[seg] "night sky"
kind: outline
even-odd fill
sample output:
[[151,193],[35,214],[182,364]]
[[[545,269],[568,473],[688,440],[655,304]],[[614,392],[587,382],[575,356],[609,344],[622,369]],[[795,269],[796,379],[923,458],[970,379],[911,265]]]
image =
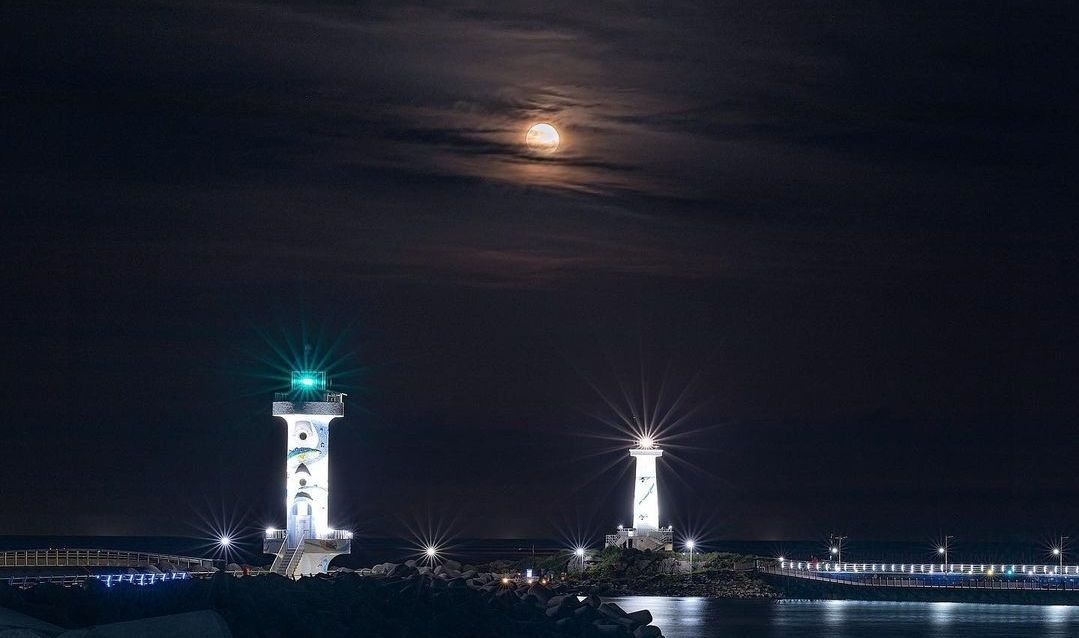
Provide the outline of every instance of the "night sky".
[[[349,393],[346,418],[335,422],[331,442],[331,523],[369,536],[394,536],[427,521],[464,537],[560,537],[602,533],[630,519],[630,439],[610,425],[628,398],[671,410],[660,477],[662,518],[705,539],[815,539],[835,530],[859,538],[925,541],[945,532],[967,538],[1043,540],[1058,532],[1078,536],[1079,312],[1075,20],[1062,3],[847,2],[661,3],[640,11],[591,3],[415,6],[163,2],[119,4],[7,2],[0,9],[4,459],[0,534],[200,534],[207,520],[259,527],[283,523],[284,424],[270,417],[271,393],[285,384],[292,351],[326,357],[336,387]],[[549,156],[528,151],[524,132],[542,120],[559,128],[563,145]]]

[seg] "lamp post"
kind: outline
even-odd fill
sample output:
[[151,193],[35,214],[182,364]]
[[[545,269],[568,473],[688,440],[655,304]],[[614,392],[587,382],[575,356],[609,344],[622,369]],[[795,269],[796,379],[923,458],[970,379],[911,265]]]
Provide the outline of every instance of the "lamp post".
[[848,538],[845,536],[830,534],[830,553],[836,557],[837,562],[841,565],[842,563],[842,551],[843,541]]
[[1065,573],[1063,564],[1064,558],[1064,550],[1065,542],[1069,537],[1065,536],[1061,536],[1058,546],[1053,548],[1052,552],[1054,556],[1057,556],[1059,560],[1059,565],[1061,574]]
[[583,547],[577,547],[574,551],[575,556],[579,559],[579,568],[582,575],[584,571],[584,566],[585,550]]
[[938,554],[942,555],[944,560],[944,564],[947,565],[949,564],[949,558],[948,560],[950,545],[950,540],[952,540],[955,536],[946,535],[942,546],[938,547]]

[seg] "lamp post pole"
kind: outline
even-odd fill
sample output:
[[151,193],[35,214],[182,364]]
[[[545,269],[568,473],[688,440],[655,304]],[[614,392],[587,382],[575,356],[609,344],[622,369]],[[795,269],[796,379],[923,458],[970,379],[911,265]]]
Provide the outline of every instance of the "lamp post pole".
[[848,537],[844,536],[833,534],[830,537],[830,552],[834,555],[836,555],[837,561],[842,566],[842,548],[843,542]]
[[[942,546],[938,548],[938,553],[943,554],[944,564],[946,567],[949,563],[949,557],[950,541],[955,537],[951,535],[946,535]],[[947,570],[947,567],[944,568]]]

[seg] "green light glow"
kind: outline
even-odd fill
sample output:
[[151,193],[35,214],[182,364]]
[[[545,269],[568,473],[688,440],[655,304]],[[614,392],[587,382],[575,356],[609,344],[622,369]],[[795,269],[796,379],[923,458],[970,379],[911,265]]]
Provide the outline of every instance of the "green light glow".
[[327,386],[326,376],[324,372],[318,371],[293,371],[291,378],[291,386],[293,391],[304,391],[325,390]]

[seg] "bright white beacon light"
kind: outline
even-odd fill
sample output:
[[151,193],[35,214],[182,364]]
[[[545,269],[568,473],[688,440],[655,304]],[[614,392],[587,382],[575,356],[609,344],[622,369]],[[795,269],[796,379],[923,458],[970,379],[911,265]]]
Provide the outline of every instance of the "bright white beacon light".
[[654,447],[654,441],[652,437],[648,436],[643,436],[639,441],[639,447],[641,448],[648,449]]
[[577,557],[584,557],[585,553],[585,549],[581,547],[577,547],[574,552]]
[[433,546],[427,546],[425,550],[426,557],[432,558],[437,555],[437,549]]
[[228,547],[232,541],[230,537],[226,535],[224,535],[219,538],[219,544],[223,547]]

